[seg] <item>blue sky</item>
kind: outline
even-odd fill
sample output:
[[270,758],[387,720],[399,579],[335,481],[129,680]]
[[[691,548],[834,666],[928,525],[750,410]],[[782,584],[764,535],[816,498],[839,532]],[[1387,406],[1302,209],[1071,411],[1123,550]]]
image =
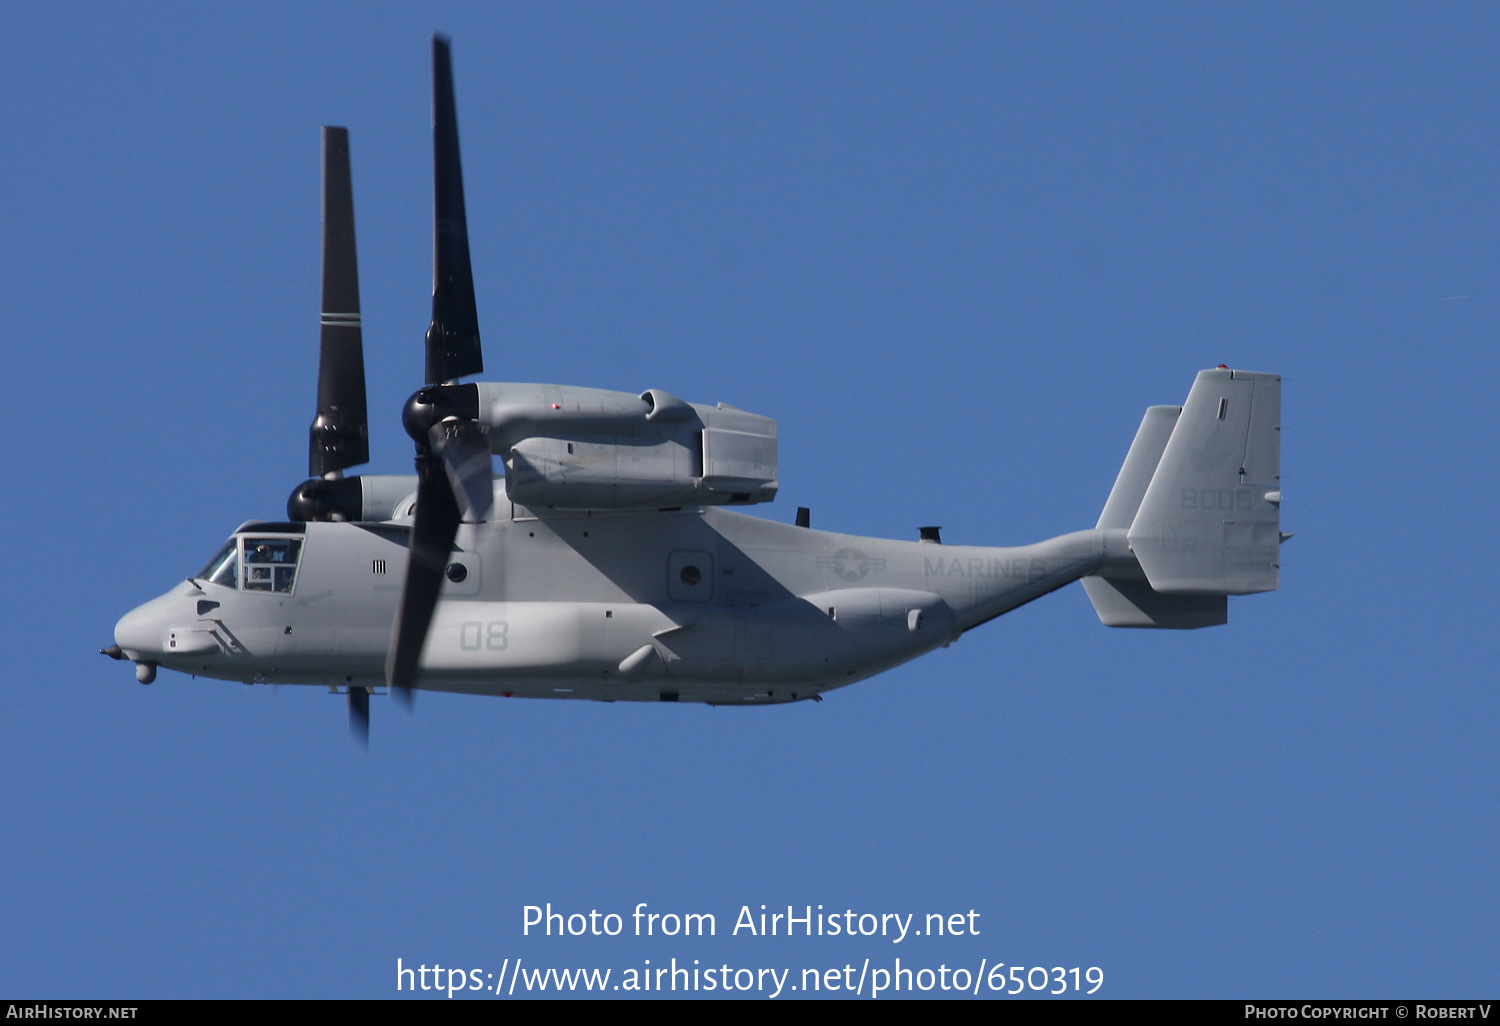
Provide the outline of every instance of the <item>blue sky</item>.
[[[0,313],[8,384],[3,635],[9,682],[0,743],[0,992],[41,996],[394,997],[395,962],[498,970],[502,962],[623,969],[670,959],[797,969],[857,964],[1101,966],[1106,996],[1476,996],[1496,992],[1500,910],[1494,657],[1497,330],[1500,326],[1499,12],[1487,5],[255,5],[83,5],[1,7]],[[807,504],[818,527],[901,538],[940,523],[949,542],[1015,544],[1093,525],[1145,405],[1182,401],[1196,371],[1220,363],[1283,374],[1283,590],[1231,602],[1229,626],[1191,633],[1109,631],[1076,585],[965,636],[956,646],[812,704],[760,710],[546,703],[421,694],[412,716],[377,697],[369,751],[347,739],[343,701],[312,689],[249,687],[164,674],[148,689],[98,654],[119,615],[197,569],[242,519],[278,516],[303,471],[317,369],[319,124],[350,127],[375,472],[410,472],[398,407],[419,382],[430,285],[429,34],[451,33],[487,378],[668,391],[776,416],[781,428],[781,520]],[[883,913],[980,912],[980,936],[904,941],[725,937],[741,905]],[[523,905],[715,913],[715,939],[523,938]]]

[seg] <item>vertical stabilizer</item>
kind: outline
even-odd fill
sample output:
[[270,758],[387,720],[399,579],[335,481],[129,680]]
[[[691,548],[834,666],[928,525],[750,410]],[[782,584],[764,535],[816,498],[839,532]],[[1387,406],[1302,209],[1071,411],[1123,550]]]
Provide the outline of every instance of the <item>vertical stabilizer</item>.
[[1097,524],[1097,529],[1130,529],[1134,519],[1181,413],[1183,407],[1161,405],[1148,408],[1130,448]]
[[[1114,567],[1109,574],[1085,577],[1081,583],[1103,624],[1113,627],[1192,629],[1227,623],[1227,600],[1224,596],[1164,595],[1154,591],[1137,564],[1128,568]],[[1130,529],[1182,413],[1182,406],[1151,406],[1145,414],[1097,524],[1098,529],[1126,530]]]
[[1278,587],[1280,528],[1279,432],[1281,378],[1277,375],[1220,369],[1200,371],[1128,530],[1128,541],[1154,592],[1168,594],[1228,595],[1270,591]]

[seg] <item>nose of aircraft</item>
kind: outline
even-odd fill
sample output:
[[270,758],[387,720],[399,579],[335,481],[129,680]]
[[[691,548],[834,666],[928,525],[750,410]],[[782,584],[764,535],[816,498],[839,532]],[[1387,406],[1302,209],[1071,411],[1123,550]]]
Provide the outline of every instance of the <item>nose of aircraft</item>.
[[130,659],[146,659],[161,655],[163,634],[166,626],[160,598],[133,609],[119,620],[114,631],[115,642]]
[[137,661],[158,659],[164,655],[167,631],[173,623],[184,619],[184,609],[188,600],[183,591],[197,594],[190,584],[185,582],[172,591],[156,598],[130,611],[118,621],[114,632],[115,642],[127,657]]

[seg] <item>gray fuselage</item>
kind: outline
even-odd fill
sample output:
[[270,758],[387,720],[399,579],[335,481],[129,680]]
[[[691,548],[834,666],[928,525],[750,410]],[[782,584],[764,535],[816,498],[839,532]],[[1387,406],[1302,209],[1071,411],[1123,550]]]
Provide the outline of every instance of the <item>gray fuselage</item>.
[[[1113,562],[1132,563],[1120,532],[1091,529],[1017,548],[982,548],[864,538],[807,529],[710,506],[676,511],[535,514],[501,501],[490,523],[462,525],[421,661],[419,688],[509,696],[757,704],[797,700],[868,677],[953,641],[960,633]],[[281,591],[257,591],[243,578],[223,585],[195,577],[121,619],[116,641],[130,658],[201,676],[241,681],[373,688],[384,683],[388,642],[406,570],[409,525],[390,523],[249,524],[239,532],[242,549],[287,538],[301,538],[294,582]]]

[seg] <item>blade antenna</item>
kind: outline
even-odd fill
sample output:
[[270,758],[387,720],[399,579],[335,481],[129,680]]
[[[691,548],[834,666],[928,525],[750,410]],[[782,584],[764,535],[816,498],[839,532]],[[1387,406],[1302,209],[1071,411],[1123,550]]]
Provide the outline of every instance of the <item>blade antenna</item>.
[[348,135],[347,128],[326,126],[322,129],[323,155],[323,251],[320,350],[317,413],[310,429],[309,476],[337,478],[344,469],[369,461],[366,397]]
[[370,693],[364,686],[350,685],[348,692],[348,715],[351,734],[362,747],[368,748],[369,724],[369,703]]
[[438,384],[483,371],[483,365],[468,239],[449,40],[440,35],[433,37],[434,222],[434,273],[432,319],[426,338],[426,383]]

